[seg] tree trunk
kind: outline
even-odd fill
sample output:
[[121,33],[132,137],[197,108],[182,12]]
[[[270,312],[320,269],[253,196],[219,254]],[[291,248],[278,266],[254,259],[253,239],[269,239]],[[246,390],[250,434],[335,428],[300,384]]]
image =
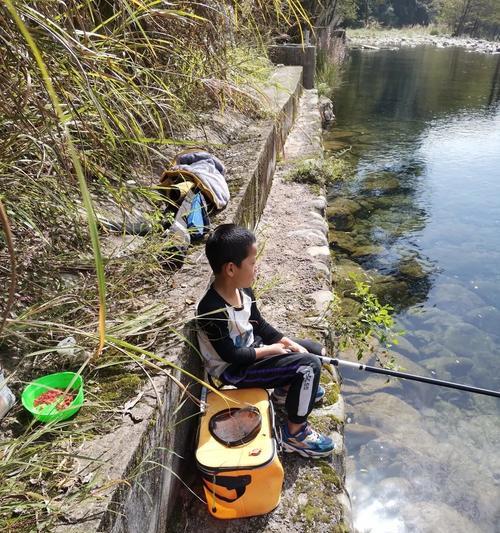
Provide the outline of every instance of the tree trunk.
[[466,0],[464,4],[464,7],[454,32],[453,31],[453,36],[458,36],[462,34],[466,20],[466,18],[468,14],[471,7],[472,1],[473,0]]

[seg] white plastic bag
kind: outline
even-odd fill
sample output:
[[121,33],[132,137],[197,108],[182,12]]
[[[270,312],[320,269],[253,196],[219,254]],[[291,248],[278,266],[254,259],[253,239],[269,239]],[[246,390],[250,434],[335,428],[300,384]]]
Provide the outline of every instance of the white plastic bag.
[[0,369],[0,420],[3,418],[16,402],[16,399],[14,395],[7,385],[3,373]]

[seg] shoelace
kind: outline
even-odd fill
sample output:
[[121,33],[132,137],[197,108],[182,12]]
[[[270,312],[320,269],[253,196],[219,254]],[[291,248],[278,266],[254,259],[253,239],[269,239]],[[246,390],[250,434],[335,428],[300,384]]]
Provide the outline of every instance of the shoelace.
[[321,439],[319,433],[314,430],[311,426],[307,425],[305,429],[304,430],[305,437],[303,439],[308,438],[309,441],[315,442],[319,442]]

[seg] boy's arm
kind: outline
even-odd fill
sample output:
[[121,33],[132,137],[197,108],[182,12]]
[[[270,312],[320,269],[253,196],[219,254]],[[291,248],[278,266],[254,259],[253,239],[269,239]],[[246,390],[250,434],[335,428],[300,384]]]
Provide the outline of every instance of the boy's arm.
[[234,344],[229,334],[228,321],[227,316],[223,310],[208,310],[200,308],[198,310],[197,321],[203,331],[219,356],[225,361],[231,364],[248,365],[254,362],[257,358],[255,348],[251,347],[241,347],[237,348]]

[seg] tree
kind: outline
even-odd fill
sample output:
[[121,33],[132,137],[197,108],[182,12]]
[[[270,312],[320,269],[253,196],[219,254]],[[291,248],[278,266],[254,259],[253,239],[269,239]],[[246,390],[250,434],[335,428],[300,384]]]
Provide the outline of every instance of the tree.
[[303,0],[302,3],[307,12],[309,13],[315,26],[320,27],[334,27],[344,20],[349,19],[354,19],[356,16],[356,0],[330,0],[326,2],[319,2],[316,0]]
[[441,0],[438,9],[440,19],[449,26],[454,36],[458,36],[464,34],[468,34],[474,36],[485,36],[493,39],[497,38],[500,31],[500,2],[497,0]]

